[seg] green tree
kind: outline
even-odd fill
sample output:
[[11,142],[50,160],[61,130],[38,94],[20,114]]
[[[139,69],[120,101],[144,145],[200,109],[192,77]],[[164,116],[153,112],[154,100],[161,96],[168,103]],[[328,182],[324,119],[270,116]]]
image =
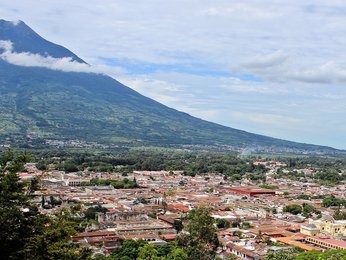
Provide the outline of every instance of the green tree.
[[299,254],[296,258],[296,260],[315,260],[319,259],[320,253],[317,251],[309,251],[311,252],[306,252]]
[[23,164],[29,162],[32,156],[27,151],[23,151],[25,152],[22,152],[18,154],[17,155],[15,160],[18,162],[23,163]]
[[290,204],[292,205],[288,205],[283,208],[284,213],[285,212],[288,212],[295,215],[300,214],[302,211],[302,207],[300,205],[294,204]]
[[131,259],[137,259],[139,251],[140,250],[138,249],[148,243],[147,242],[143,240],[136,241],[134,240],[126,240],[122,242],[122,247],[112,252],[111,256],[110,254],[110,259],[121,259],[125,257],[129,257]]
[[[16,155],[6,151],[5,155],[1,155],[1,162],[5,164],[0,168],[0,224],[1,228],[0,237],[0,246],[1,258],[7,259],[86,259],[90,254],[89,250],[82,249],[76,244],[69,243],[70,235],[76,232],[75,228],[79,224],[69,220],[67,215],[58,214],[55,219],[51,219],[38,213],[37,207],[32,206],[29,201],[30,197],[28,194],[34,191],[36,185],[31,183],[30,187],[25,187],[25,183],[20,181],[14,170],[15,167],[9,167],[16,159]],[[27,159],[22,158],[15,163],[22,165]],[[24,193],[24,188],[31,191],[27,194]]]
[[24,193],[24,182],[19,182],[19,178],[15,172],[9,171],[7,166],[10,165],[15,157],[11,150],[6,150],[1,156],[2,167],[0,171],[0,224],[1,228],[0,237],[0,248],[1,256],[7,259],[18,258],[20,251],[23,247],[25,245],[26,239],[30,234],[32,230],[31,221],[25,216],[24,209],[28,207],[28,197]]
[[0,164],[3,169],[7,164],[9,162],[13,160],[15,156],[15,154],[13,150],[11,149],[7,149],[1,153],[0,156]]
[[166,259],[169,260],[187,260],[189,259],[188,256],[183,249],[179,248],[177,248],[175,249],[168,254]]
[[322,212],[318,210],[313,206],[309,204],[305,203],[303,203],[302,207],[303,209],[303,213],[301,214],[305,217],[311,217],[313,213],[315,214],[319,214]]
[[24,184],[23,182],[19,182],[19,178],[15,173],[11,172],[6,172],[8,173],[2,173],[0,177],[0,202],[1,208],[16,207],[18,207],[23,206],[27,204],[28,198],[29,197],[24,194]]
[[0,246],[1,256],[4,259],[15,259],[20,258],[20,252],[24,246],[27,238],[32,230],[29,224],[22,211],[17,207],[11,208],[0,208],[0,224],[1,228],[0,237]]
[[263,234],[261,230],[260,229],[256,238],[261,241],[263,240]]
[[248,222],[242,222],[240,226],[241,229],[247,229],[252,228],[251,224]]
[[342,260],[346,259],[346,251],[344,250],[328,250],[324,252],[320,252],[314,251],[306,252],[299,254],[296,258],[296,260]]
[[322,203],[323,207],[326,207],[339,206],[346,203],[342,200],[337,198],[333,195],[329,195],[324,197]]
[[63,165],[63,167],[64,171],[69,172],[77,172],[79,170],[77,166],[75,164],[71,163],[67,163]]
[[212,209],[205,207],[200,207],[190,212],[189,216],[189,220],[186,229],[187,233],[182,233],[178,236],[177,240],[179,246],[183,247],[187,254],[190,259],[198,259],[205,260],[214,259],[219,242],[216,233],[216,229],[214,225],[214,219],[210,215]]
[[168,255],[170,253],[177,248],[177,244],[174,242],[169,242],[165,244],[158,247],[158,256],[160,257],[164,257]]
[[159,259],[158,254],[158,252],[155,245],[150,243],[149,243],[139,248],[139,252],[138,255],[137,260],[157,260]]
[[162,201],[162,205],[164,212],[165,214],[168,206],[168,205],[166,201]]
[[28,195],[31,195],[34,191],[38,190],[40,185],[39,184],[39,180],[36,176],[35,178],[31,179],[30,182],[28,189]]
[[84,211],[85,218],[92,220],[95,220],[96,217],[96,213],[99,212],[106,213],[107,211],[107,209],[99,205],[98,205],[94,207],[89,207],[88,209]]
[[291,250],[282,250],[278,251],[269,251],[265,257],[264,260],[295,260],[297,254],[295,253]]
[[325,260],[323,259],[334,260],[345,260],[346,258],[346,251],[344,250],[329,250],[324,252],[323,252],[319,258],[319,260]]
[[341,208],[338,208],[333,215],[333,218],[336,220],[346,220],[346,211],[342,210],[339,209]]
[[175,219],[173,223],[173,226],[177,232],[178,233],[183,230],[184,226],[183,228],[183,224],[181,220],[177,219]]
[[44,171],[48,169],[47,164],[43,161],[39,161],[36,165],[37,169],[40,170]]
[[237,260],[238,259],[237,256],[231,253],[226,253],[225,255],[224,253],[224,258],[222,259],[227,260]]
[[224,219],[218,219],[216,220],[217,228],[222,229],[226,229],[230,227],[231,225],[232,224],[228,221]]
[[39,216],[36,220],[35,226],[36,230],[35,235],[28,238],[28,242],[27,243],[22,251],[25,259],[85,259],[89,257],[91,253],[90,249],[82,248],[77,244],[75,244],[70,242],[70,237],[77,232],[79,225],[73,218],[67,210],[58,212],[54,219],[43,216]]

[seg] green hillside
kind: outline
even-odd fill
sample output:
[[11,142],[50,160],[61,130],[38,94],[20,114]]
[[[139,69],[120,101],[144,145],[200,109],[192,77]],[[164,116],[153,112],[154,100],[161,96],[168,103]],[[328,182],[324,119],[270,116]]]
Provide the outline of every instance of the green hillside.
[[[297,143],[266,137],[227,127],[205,121],[167,107],[153,100],[143,96],[108,76],[92,73],[85,73],[65,72],[36,67],[27,67],[12,65],[0,59],[0,141],[19,145],[24,144],[29,140],[77,140],[107,144],[134,144],[162,146],[167,145],[223,145],[238,148],[250,147],[264,151],[271,150],[294,152],[324,152],[333,153],[337,150],[331,148]],[[79,62],[83,61],[63,47],[56,45],[45,40],[35,33],[23,23],[15,26],[1,20],[0,25],[0,40],[9,40],[13,43],[15,52],[26,51],[58,57],[69,55]],[[16,46],[21,46],[17,51]],[[28,44],[28,50],[24,48]]]

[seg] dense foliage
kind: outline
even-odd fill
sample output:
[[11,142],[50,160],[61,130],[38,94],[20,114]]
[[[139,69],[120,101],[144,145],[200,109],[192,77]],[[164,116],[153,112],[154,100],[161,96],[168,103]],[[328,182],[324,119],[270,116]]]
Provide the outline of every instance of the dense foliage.
[[107,209],[99,205],[92,207],[90,207],[86,210],[83,212],[86,219],[95,220],[96,216],[97,213],[99,212],[106,213],[107,211]]
[[0,250],[2,259],[85,259],[91,255],[89,249],[82,249],[77,245],[69,242],[70,236],[78,231],[79,225],[78,220],[72,217],[67,211],[59,213],[52,218],[42,215],[38,211],[30,202],[30,192],[32,183],[24,183],[20,181],[15,172],[21,169],[27,158],[24,153],[16,154],[9,150],[4,152],[0,156],[0,224],[1,228],[0,237]]
[[121,180],[104,180],[95,178],[90,180],[90,185],[108,186],[110,185],[117,189],[139,188],[140,187],[136,182],[136,180],[130,180],[127,178],[125,178]]
[[279,251],[272,251],[267,254],[264,260],[341,260],[346,259],[346,251],[344,250],[330,250],[323,252],[312,251],[308,252],[304,252],[302,253],[296,250],[281,250]]
[[341,206],[346,206],[346,200],[341,199],[337,198],[333,195],[328,195],[330,196],[325,196],[323,199],[322,204],[324,207]]
[[188,259],[187,255],[183,249],[178,247],[176,243],[174,242],[167,243],[163,245],[158,247],[143,240],[137,240],[139,241],[131,240],[125,240],[122,244],[121,248],[114,251],[107,259],[126,260],[145,260],[149,259],[154,260],[186,260]]
[[290,205],[286,205],[283,209],[284,212],[288,212],[295,215],[300,214],[302,211],[302,206],[296,204],[292,204]]
[[189,220],[185,230],[188,232],[181,232],[177,239],[178,245],[182,247],[186,252],[188,256],[188,259],[192,259],[209,260],[214,259],[219,242],[216,233],[216,229],[214,225],[214,219],[210,216],[211,208],[201,207],[190,211],[188,218]]
[[[115,171],[122,172],[124,176],[133,171],[138,170],[173,170],[177,170],[181,171],[186,175],[195,176],[196,174],[215,173],[224,174],[226,179],[235,180],[239,180],[245,177],[254,181],[263,182],[265,178],[266,167],[262,165],[255,165],[252,163],[255,158],[239,158],[235,153],[212,152],[192,151],[188,151],[165,149],[122,149],[120,148],[109,151],[105,150],[101,151],[69,150],[49,150],[35,151],[35,157],[40,166],[44,168],[51,166],[61,170],[72,169],[77,172],[86,169],[96,171],[113,172]],[[95,178],[94,182],[103,185],[113,185],[108,181],[97,181]],[[121,186],[125,183],[113,183],[117,186]],[[132,185],[129,181],[126,185]]]

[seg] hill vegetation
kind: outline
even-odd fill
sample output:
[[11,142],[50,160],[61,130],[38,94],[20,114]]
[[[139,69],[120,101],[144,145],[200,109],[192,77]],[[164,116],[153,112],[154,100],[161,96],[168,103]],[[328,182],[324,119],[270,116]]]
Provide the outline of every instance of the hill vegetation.
[[[31,145],[35,146],[46,145],[48,140],[58,140],[64,142],[74,140],[78,142],[95,142],[100,144],[129,145],[179,146],[184,145],[224,146],[230,149],[239,149],[250,147],[255,150],[267,151],[305,153],[334,153],[338,151],[331,148],[291,142],[254,134],[208,122],[167,107],[151,99],[145,97],[108,76],[94,73],[65,72],[41,67],[19,66],[8,63],[4,59],[0,59],[0,127],[0,142],[20,146]],[[14,52],[28,52],[57,58],[70,57],[76,62],[85,63],[81,59],[66,49],[45,40],[22,22],[17,25],[1,20],[0,25],[0,40],[12,41]]]

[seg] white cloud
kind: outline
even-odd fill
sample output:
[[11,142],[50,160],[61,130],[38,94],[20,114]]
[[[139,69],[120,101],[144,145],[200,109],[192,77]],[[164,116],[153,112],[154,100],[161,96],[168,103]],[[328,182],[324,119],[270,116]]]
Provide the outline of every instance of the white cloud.
[[56,70],[68,72],[83,72],[87,73],[108,74],[116,74],[124,71],[123,69],[112,67],[112,68],[105,66],[92,66],[88,64],[74,61],[72,57],[68,57],[56,58],[49,56],[44,56],[27,52],[22,52],[18,53],[13,51],[13,45],[11,41],[0,41],[0,49],[3,50],[0,56],[1,59],[11,64],[20,66],[31,67],[41,67]]
[[333,61],[328,61],[320,65],[312,64],[303,64],[296,60],[290,60],[289,56],[281,51],[277,51],[266,55],[258,55],[242,64],[240,68],[235,68],[235,71],[241,71],[251,73],[274,80],[283,82],[296,81],[308,83],[330,84],[331,83],[342,83],[346,82],[346,66],[345,68]]
[[279,66],[286,62],[289,56],[281,51],[276,51],[276,52],[266,55],[256,55],[255,57],[248,61],[243,64],[243,67],[253,69],[259,69],[261,70],[269,68],[275,66]]
[[232,114],[235,117],[248,120],[257,124],[261,124],[270,127],[276,126],[277,127],[294,128],[300,125],[301,124],[301,120],[300,119],[287,116],[278,115],[274,114],[252,113],[243,112],[239,111],[232,112]]
[[328,62],[317,67],[307,68],[303,69],[298,71],[299,70],[289,72],[286,74],[286,78],[309,83],[319,83],[323,84],[338,83],[346,83],[346,68],[342,68],[334,62]]
[[124,84],[132,88],[140,93],[168,106],[174,107],[178,109],[182,110],[181,107],[177,107],[177,104],[179,104],[182,98],[182,93],[177,93],[181,91],[179,85],[168,82],[161,80],[157,80],[144,75],[135,77],[127,75],[123,75],[118,78],[119,82],[120,81]]

